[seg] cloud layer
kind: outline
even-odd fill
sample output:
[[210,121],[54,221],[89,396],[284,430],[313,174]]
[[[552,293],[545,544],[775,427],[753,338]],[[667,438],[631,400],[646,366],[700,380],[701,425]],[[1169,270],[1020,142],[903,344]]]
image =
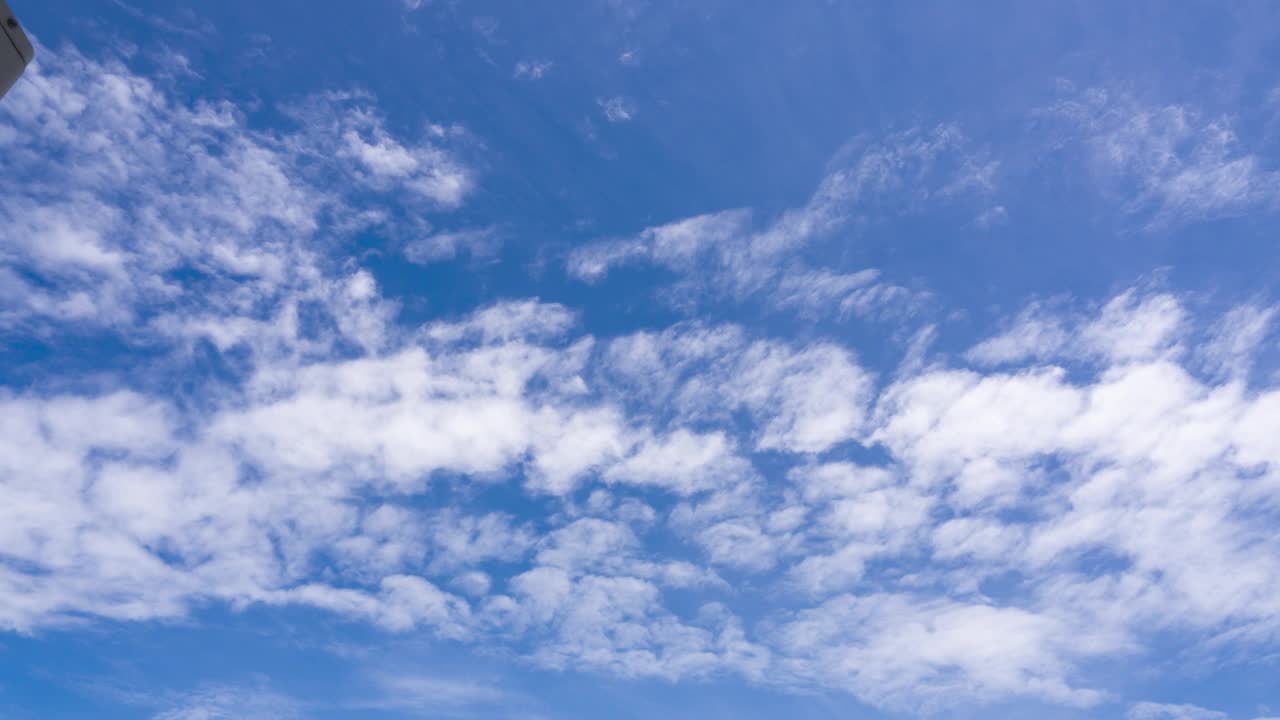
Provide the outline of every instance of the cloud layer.
[[[728,676],[771,687],[843,691],[875,706],[906,711],[1023,699],[1087,708],[1114,698],[1092,668],[1103,660],[1139,660],[1167,636],[1209,657],[1241,648],[1274,648],[1280,633],[1280,445],[1280,386],[1252,371],[1274,335],[1275,308],[1260,300],[1206,316],[1196,298],[1142,285],[1097,303],[1038,301],[1008,316],[999,331],[953,353],[913,344],[892,373],[863,361],[871,342],[796,335],[710,317],[609,335],[585,331],[577,309],[533,298],[512,299],[409,327],[371,272],[350,259],[355,236],[372,228],[409,234],[402,252],[414,264],[498,251],[494,228],[433,232],[422,216],[444,217],[464,204],[480,183],[464,130],[432,125],[403,138],[362,94],[316,96],[288,106],[289,129],[262,130],[231,105],[184,101],[124,66],[67,51],[49,52],[0,108],[0,139],[11,161],[0,218],[15,234],[0,259],[0,331],[11,337],[117,336],[171,376],[198,378],[177,395],[127,367],[112,375],[0,391],[0,629],[21,634],[112,619],[138,622],[191,616],[202,604],[317,608],[357,624],[507,650],[541,667],[673,680]],[[599,284],[623,264],[658,266],[692,297],[764,304],[787,317],[912,314],[929,299],[872,271],[825,267],[802,252],[870,214],[991,194],[998,163],[947,124],[850,146],[805,204],[768,221],[743,208],[699,215],[573,249],[563,262],[576,279]],[[1228,128],[1179,110],[1116,113],[1104,95],[1054,109],[1082,127],[1101,171],[1141,176],[1138,205],[1169,221],[1262,203],[1271,176],[1236,151]],[[213,687],[159,718],[226,717],[234,692]],[[1220,717],[1195,707],[1141,703],[1130,717]],[[599,104],[610,122],[633,120],[635,106],[618,97]],[[406,675],[399,688],[411,695],[443,691]],[[477,702],[498,702],[475,686],[449,686]],[[219,371],[199,375],[200,357],[216,357]]]

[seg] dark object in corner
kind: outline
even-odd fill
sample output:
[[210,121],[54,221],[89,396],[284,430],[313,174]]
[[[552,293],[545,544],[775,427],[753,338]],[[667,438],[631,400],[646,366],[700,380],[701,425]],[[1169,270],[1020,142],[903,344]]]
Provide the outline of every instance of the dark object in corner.
[[0,0],[0,18],[3,18],[3,24],[0,28],[0,50],[0,98],[4,95],[17,81],[34,56],[34,48],[22,29],[20,24],[4,0]]

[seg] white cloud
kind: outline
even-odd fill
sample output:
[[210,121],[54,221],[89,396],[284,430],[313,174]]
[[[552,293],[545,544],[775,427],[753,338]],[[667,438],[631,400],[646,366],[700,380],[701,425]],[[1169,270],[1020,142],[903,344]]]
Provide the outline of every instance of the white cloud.
[[542,549],[536,554],[535,561],[540,565],[561,568],[571,572],[590,569],[598,564],[616,562],[638,545],[638,540],[627,526],[589,518],[576,521],[549,534],[544,541]]
[[387,711],[409,711],[416,714],[449,713],[465,709],[506,707],[525,701],[521,696],[496,688],[493,684],[440,676],[401,673],[378,675],[375,680],[378,695],[376,699],[358,704],[359,709],[373,709]]
[[974,223],[978,228],[987,229],[997,225],[1003,224],[1008,221],[1008,212],[1004,205],[995,205],[984,210],[975,218]]
[[344,146],[339,156],[356,161],[360,179],[374,188],[383,189],[399,185],[445,208],[457,207],[473,188],[474,182],[470,171],[455,160],[445,151],[429,143],[414,147],[406,147],[383,130],[376,118],[363,114],[355,114],[349,124],[355,127],[343,130],[341,138]]
[[1001,334],[977,344],[966,353],[966,358],[977,365],[992,366],[1022,363],[1030,360],[1099,359],[1108,362],[1140,361],[1181,354],[1182,350],[1178,343],[1186,320],[1184,309],[1176,299],[1167,293],[1152,293],[1131,289],[1112,298],[1096,314],[1082,315],[1056,311],[1041,304],[1031,303]]
[[611,123],[627,122],[633,119],[637,111],[635,104],[630,100],[621,96],[596,100],[605,119]]
[[553,63],[548,61],[527,60],[529,61],[521,61],[516,64],[513,75],[517,79],[539,80],[549,71],[553,68]]
[[1254,358],[1271,331],[1276,312],[1275,307],[1261,307],[1255,304],[1239,305],[1229,311],[1215,327],[1206,343],[1197,348],[1197,353],[1202,362],[1219,378],[1246,379],[1252,366]]
[[779,551],[777,540],[768,534],[753,521],[741,518],[735,518],[713,524],[697,533],[696,540],[706,551],[710,561],[715,564],[757,571],[769,570],[776,564]]
[[454,579],[452,585],[467,595],[473,597],[484,597],[488,594],[492,586],[491,578],[485,573],[478,571],[471,571],[458,576]]
[[863,425],[871,391],[871,377],[844,348],[823,342],[800,348],[772,341],[750,341],[738,327],[708,329],[693,326],[676,328],[660,334],[642,333],[616,340],[606,348],[605,381],[632,398],[642,398],[662,413],[675,412],[686,419],[722,419],[736,406],[748,411],[756,420],[755,442],[757,449],[815,453],[857,436]]
[[490,257],[497,251],[502,239],[498,229],[491,227],[483,228],[437,233],[413,240],[406,244],[403,253],[406,259],[412,263],[424,265],[451,260],[464,251],[475,260]]
[[1184,320],[1181,305],[1171,295],[1161,294],[1139,298],[1134,291],[1128,291],[1111,300],[1102,310],[1101,316],[1080,328],[1080,340],[1086,348],[1113,361],[1146,360],[1178,351],[1176,343],[1179,327]]
[[749,212],[742,210],[732,210],[689,218],[665,225],[645,229],[635,238],[589,245],[575,250],[570,256],[568,262],[569,272],[581,279],[592,282],[602,279],[613,266],[642,260],[666,266],[676,271],[688,271],[694,268],[695,261],[708,252],[723,253],[730,247],[741,244],[750,216]]
[[511,583],[526,618],[548,626],[551,632],[533,656],[538,663],[555,669],[582,668],[607,671],[626,677],[659,677],[671,679],[704,675],[723,669],[727,665],[748,664],[768,652],[745,641],[736,622],[730,620],[710,629],[681,623],[661,607],[658,587],[646,581],[631,577],[607,577],[588,575],[574,579],[562,569],[539,567],[514,578]]
[[1029,360],[1046,360],[1058,356],[1068,341],[1069,333],[1062,320],[1034,304],[1024,310],[1003,333],[985,340],[972,348],[966,354],[966,358],[973,363],[985,366],[991,366],[1025,362]]
[[[1274,486],[1276,394],[1198,380],[1164,349],[1185,344],[1186,322],[1175,322],[1126,350],[1100,353],[1095,376],[1071,377],[1050,365],[987,374],[926,364],[895,378],[875,402],[867,375],[836,345],[797,346],[748,338],[741,329],[687,326],[624,337],[592,349],[565,337],[573,317],[554,305],[511,304],[424,331],[422,345],[375,351],[362,359],[261,367],[236,402],[205,417],[183,417],[169,402],[134,393],[58,397],[8,396],[3,411],[5,519],[0,546],[26,566],[4,565],[1,617],[9,628],[34,628],[90,615],[129,619],[181,616],[192,599],[310,605],[402,632],[414,628],[480,643],[523,637],[534,660],[547,666],[674,678],[731,670],[783,685],[819,683],[889,707],[1021,696],[1084,706],[1101,697],[1076,675],[1081,660],[1132,651],[1146,632],[1173,628],[1222,634],[1221,642],[1247,642],[1276,632],[1270,589],[1280,574],[1267,519],[1235,512]],[[657,552],[644,534],[654,519],[544,518],[538,530],[505,516],[353,502],[353,489],[385,487],[413,493],[438,472],[484,480],[523,466],[573,485],[607,483],[619,492],[658,487],[679,501],[663,525],[695,551]],[[694,558],[738,573],[771,570],[818,603],[806,611],[776,607],[758,631],[681,616],[664,606],[665,589],[727,587]],[[690,429],[722,426],[727,401],[746,411],[756,448],[806,454],[846,441],[880,441],[892,460],[882,468],[835,462],[801,466],[782,487],[766,488],[730,432]],[[1184,310],[1123,295],[1078,325],[1113,329],[1121,311],[1185,318]],[[981,594],[982,579],[1012,570],[1029,579],[1018,595],[999,604]],[[1088,577],[1072,570],[1077,559],[1101,549],[1117,558],[1115,568]],[[330,565],[344,583],[320,584],[309,569],[317,553],[344,560]],[[883,559],[930,558],[910,576],[885,575]],[[544,437],[605,437],[605,443],[567,440],[564,460]],[[624,503],[593,494],[590,512],[619,513]],[[358,282],[355,295],[377,291]]]
[[536,442],[536,456],[531,464],[531,486],[556,494],[571,492],[584,475],[595,472],[622,457],[634,444],[633,434],[616,411],[607,408],[593,411],[576,413],[556,423],[540,424],[539,436]]
[[757,343],[749,349],[740,367],[737,388],[748,405],[757,412],[771,416],[762,429],[758,442],[758,448],[806,452],[818,452],[856,436],[861,429],[871,388],[869,375],[854,363],[847,352],[833,346],[816,346],[796,354]]
[[494,343],[513,340],[540,340],[553,339],[563,335],[575,324],[575,314],[563,305],[529,300],[503,302],[479,309],[459,322],[437,322],[425,327],[423,335],[431,341],[444,342],[471,342]]
[[883,315],[906,314],[923,303],[925,295],[900,286],[879,281],[880,272],[876,270],[865,270],[854,273],[835,274],[825,270],[808,270],[798,269],[782,274],[771,301],[778,307],[818,317],[834,315],[841,318],[852,317],[874,317]]
[[152,716],[152,720],[284,720],[302,716],[303,704],[299,701],[271,690],[264,685],[253,687],[243,687],[227,685],[215,685],[201,688],[171,699],[166,702],[170,707]]
[[471,608],[465,600],[440,590],[431,583],[420,577],[403,575],[389,575],[381,579],[377,592],[339,588],[318,584],[307,584],[285,590],[266,594],[261,600],[266,603],[305,605],[376,623],[391,631],[405,631],[421,626],[429,627],[444,637],[461,638],[469,634]]
[[920,534],[928,527],[934,500],[892,473],[879,468],[862,467],[847,463],[828,463],[794,470],[789,478],[799,489],[806,517],[802,527],[806,544],[804,555],[790,570],[789,577],[799,588],[812,595],[823,596],[850,589],[864,578],[865,562],[900,552],[920,541]]
[[750,465],[738,455],[731,441],[722,433],[695,434],[681,428],[664,437],[651,437],[640,443],[633,453],[609,466],[602,476],[607,481],[634,485],[664,487],[678,494],[685,495],[726,485],[751,474]]
[[1280,187],[1280,174],[1265,167],[1260,156],[1241,147],[1230,117],[1206,117],[1202,111],[1187,105],[1149,105],[1129,95],[1095,88],[1050,107],[1047,113],[1067,119],[1083,132],[1095,170],[1108,181],[1119,180],[1123,185],[1116,190],[1127,196],[1130,210],[1150,213],[1152,226],[1235,215],[1253,207],[1272,207]]
[[[514,525],[510,518],[501,514],[464,515],[454,511],[440,511],[426,519],[426,532],[432,548],[431,570],[445,570],[476,565],[490,560],[515,561],[524,557],[533,547],[536,538],[528,528]],[[474,587],[478,584],[488,582],[485,578],[470,576],[465,582],[465,586]],[[399,526],[399,534],[403,534],[403,526]]]
[[[1255,494],[1253,475],[1270,456],[1255,441],[1259,426],[1271,422],[1271,393],[1247,394],[1238,384],[1208,385],[1174,362],[1164,350],[1182,343],[1180,323],[1154,324],[1159,328],[1105,356],[1107,365],[1096,378],[1076,384],[1054,368],[987,376],[937,369],[898,382],[882,396],[876,434],[910,469],[913,482],[939,483],[951,507],[972,515],[940,527],[939,543],[962,542],[962,547],[938,546],[948,557],[991,558],[993,569],[1013,567],[1035,574],[1058,571],[1039,592],[1045,610],[1110,630],[1118,643],[1151,626],[1208,629],[1218,622],[1233,623],[1232,638],[1272,633],[1266,587],[1280,576],[1280,563],[1246,548],[1268,543],[1262,518],[1246,518],[1234,510]],[[1116,566],[1097,578],[1071,573],[1073,559],[1098,550],[1110,553]],[[1123,294],[1086,326],[1115,328],[1115,308],[1143,307]],[[1041,515],[1033,522],[1002,522],[995,513],[1000,507],[1021,507]],[[1182,311],[1157,303],[1159,317],[1183,318]]]
[[[158,367],[183,373],[195,338],[251,355],[234,377],[181,396],[133,376],[0,395],[0,628],[24,632],[106,618],[133,621],[183,617],[196,604],[312,606],[392,632],[418,632],[518,654],[545,667],[677,680],[731,672],[774,687],[839,689],[877,706],[913,710],[1021,699],[1090,707],[1104,698],[1088,668],[1175,637],[1205,652],[1272,645],[1280,634],[1276,491],[1280,486],[1280,390],[1241,379],[1261,351],[1275,309],[1256,303],[1209,325],[1174,293],[1130,290],[1086,312],[1034,306],[966,355],[974,370],[930,355],[927,330],[897,375],[877,380],[844,345],[827,339],[779,340],[729,325],[690,324],[599,339],[580,333],[572,309],[532,299],[501,302],[466,315],[404,330],[370,271],[325,256],[352,193],[403,208],[441,207],[464,197],[434,182],[450,131],[430,128],[418,143],[393,136],[358,97],[312,100],[344,111],[323,122],[305,105],[296,134],[257,133],[230,107],[180,104],[125,70],[66,54],[68,70],[40,71],[24,103],[40,119],[37,148],[77,148],[85,161],[60,165],[26,147],[13,150],[16,171],[49,164],[50,181],[14,203],[43,242],[17,244],[3,279],[39,271],[58,283],[5,315],[8,326],[73,318],[157,343]],[[840,163],[809,203],[756,230],[744,210],[696,217],[576,255],[580,276],[601,277],[624,260],[641,259],[690,274],[711,266],[719,290],[776,293],[802,306],[851,303],[857,313],[880,278],[773,262],[855,219],[865,199],[920,183],[930,196],[988,184],[992,173],[948,128],[901,136]],[[165,709],[168,719],[254,715],[256,699],[211,688]],[[497,700],[479,688],[402,675],[388,686],[409,699],[430,693],[477,705]],[[68,116],[117,149],[79,145]],[[180,267],[211,279],[188,287],[162,278]],[[501,514],[477,498],[500,491],[512,509]],[[1136,717],[1169,717],[1169,706],[1137,705]]]
[[[23,141],[5,149],[9,171],[0,182],[6,200],[0,219],[18,241],[0,262],[5,278],[36,277],[13,285],[0,319],[9,328],[50,323],[130,328],[136,333],[193,326],[193,317],[211,312],[249,322],[257,305],[275,306],[280,297],[313,294],[322,259],[316,251],[332,239],[384,216],[379,206],[457,206],[474,186],[473,173],[447,147],[459,133],[437,128],[415,143],[393,137],[370,107],[370,98],[334,94],[314,97],[287,110],[299,126],[291,132],[256,131],[236,108],[225,103],[175,101],[163,84],[138,76],[116,61],[94,61],[71,50],[45,51],[0,108],[0,125]],[[335,190],[342,175],[381,195],[362,199],[359,213]],[[185,271],[200,279],[187,286],[168,278]],[[158,308],[170,308],[182,319],[150,317]]]
[[1067,705],[1092,706],[1103,698],[1099,692],[1071,685],[1069,658],[1098,651],[1089,645],[1088,634],[1056,620],[1019,609],[960,603],[944,599],[930,600],[902,595],[841,595],[781,623],[776,629],[781,668],[803,680],[852,690],[870,702],[894,708],[938,708],[959,698],[971,701],[1004,697],[1039,697]]
[[1127,714],[1131,720],[1225,720],[1228,716],[1223,713],[1188,704],[1164,704],[1148,702],[1142,702],[1132,705]]
[[[926,199],[960,194],[975,186],[985,187],[989,183],[985,175],[974,175],[973,168],[981,155],[973,151],[958,127],[942,125],[931,129],[916,129],[895,134],[878,143],[854,142],[833,161],[834,170],[827,173],[805,206],[787,211],[771,225],[753,237],[748,252],[739,256],[734,271],[738,284],[750,286],[763,281],[761,263],[822,237],[873,210],[867,205],[873,202],[889,205],[904,203],[907,210]],[[874,208],[881,213],[887,208]]]
[[994,164],[972,148],[957,128],[945,125],[929,130],[915,130],[892,135],[880,143],[854,143],[841,152],[805,206],[788,210],[764,228],[753,227],[750,210],[738,209],[702,214],[645,229],[633,237],[600,241],[575,249],[567,259],[568,273],[586,282],[599,282],[616,266],[643,262],[668,268],[684,276],[676,288],[676,296],[710,294],[738,299],[764,293],[777,308],[808,313],[830,310],[840,315],[877,316],[889,308],[908,313],[921,300],[920,294],[889,283],[873,282],[877,271],[839,272],[795,262],[794,253],[808,245],[825,240],[860,219],[890,213],[910,212],[927,199],[944,199],[991,191]]

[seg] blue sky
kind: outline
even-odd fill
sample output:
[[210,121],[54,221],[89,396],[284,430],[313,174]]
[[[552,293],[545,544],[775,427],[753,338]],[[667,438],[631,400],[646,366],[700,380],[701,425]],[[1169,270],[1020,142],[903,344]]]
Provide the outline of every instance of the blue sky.
[[896,4],[607,1],[567,4],[376,0],[360,3],[11,3],[38,45],[38,60],[0,104],[0,719],[767,717],[1253,720],[1280,716],[1280,441],[1280,362],[1274,225],[1280,200],[1280,19],[1269,3]]

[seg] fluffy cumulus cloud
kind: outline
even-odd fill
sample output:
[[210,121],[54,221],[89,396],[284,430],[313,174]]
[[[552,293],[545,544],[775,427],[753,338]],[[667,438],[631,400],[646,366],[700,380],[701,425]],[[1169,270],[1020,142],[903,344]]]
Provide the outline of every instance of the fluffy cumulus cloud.
[[[473,186],[472,171],[448,149],[458,133],[432,125],[411,141],[392,138],[366,97],[330,94],[284,109],[294,119],[289,132],[252,130],[238,108],[226,103],[181,103],[155,81],[133,74],[119,62],[92,60],[71,50],[43,51],[49,62],[34,64],[0,109],[8,171],[0,182],[6,199],[0,218],[15,242],[7,245],[2,264],[4,308],[0,321],[7,328],[66,322],[134,329],[148,319],[158,324],[184,312],[218,314],[195,322],[226,320],[224,334],[249,325],[263,300],[328,292],[319,273],[326,243],[338,242],[326,229],[366,227],[385,223],[396,209],[458,205]],[[377,200],[338,195],[330,188],[345,184],[375,192]],[[165,318],[156,308],[173,309]]]
[[[1248,371],[1270,341],[1274,308],[1259,301],[1206,320],[1190,297],[1139,286],[1093,306],[1064,299],[1033,304],[965,352],[932,354],[920,343],[896,375],[870,371],[848,341],[782,336],[740,324],[696,320],[602,337],[584,330],[573,307],[516,298],[410,328],[370,272],[342,259],[355,234],[410,212],[446,214],[465,202],[475,185],[464,130],[432,126],[405,135],[390,129],[364,95],[313,97],[286,108],[293,130],[257,130],[234,106],[186,102],[121,65],[62,51],[0,106],[0,138],[29,138],[8,148],[1,220],[16,231],[0,259],[5,296],[0,333],[116,333],[146,347],[170,373],[188,372],[202,351],[228,365],[219,377],[174,397],[137,374],[0,392],[0,629],[23,633],[112,619],[134,621],[187,617],[203,604],[315,608],[387,633],[420,633],[484,648],[500,647],[543,667],[675,680],[727,675],[774,687],[845,692],[876,706],[909,710],[1022,699],[1089,708],[1109,697],[1090,669],[1096,660],[1141,660],[1160,636],[1212,651],[1274,646],[1280,637],[1280,444],[1280,387]],[[761,224],[745,209],[695,216],[573,251],[568,268],[581,279],[602,283],[622,263],[652,263],[728,298],[763,298],[778,311],[862,313],[921,299],[870,271],[800,265],[795,252],[883,207],[990,192],[995,167],[952,126],[851,146],[806,204]],[[1220,128],[1171,111],[1120,124],[1094,99],[1068,109],[1113,139],[1095,139],[1102,163],[1144,176],[1141,200],[1174,215],[1256,201],[1231,189],[1266,179]],[[156,717],[288,716],[295,708],[267,693],[250,702],[222,687],[197,692]],[[426,225],[402,247],[411,262],[432,262],[492,242],[492,229],[431,233]],[[449,691],[481,704],[499,701],[481,688],[402,677],[387,680],[409,698]],[[1221,717],[1195,707],[1138,703],[1134,719]],[[1198,165],[1152,164],[1164,142],[1195,145]],[[634,112],[607,101],[601,110],[620,123]],[[484,500],[491,491],[509,493],[500,510]],[[1206,182],[1222,192],[1193,203]]]

